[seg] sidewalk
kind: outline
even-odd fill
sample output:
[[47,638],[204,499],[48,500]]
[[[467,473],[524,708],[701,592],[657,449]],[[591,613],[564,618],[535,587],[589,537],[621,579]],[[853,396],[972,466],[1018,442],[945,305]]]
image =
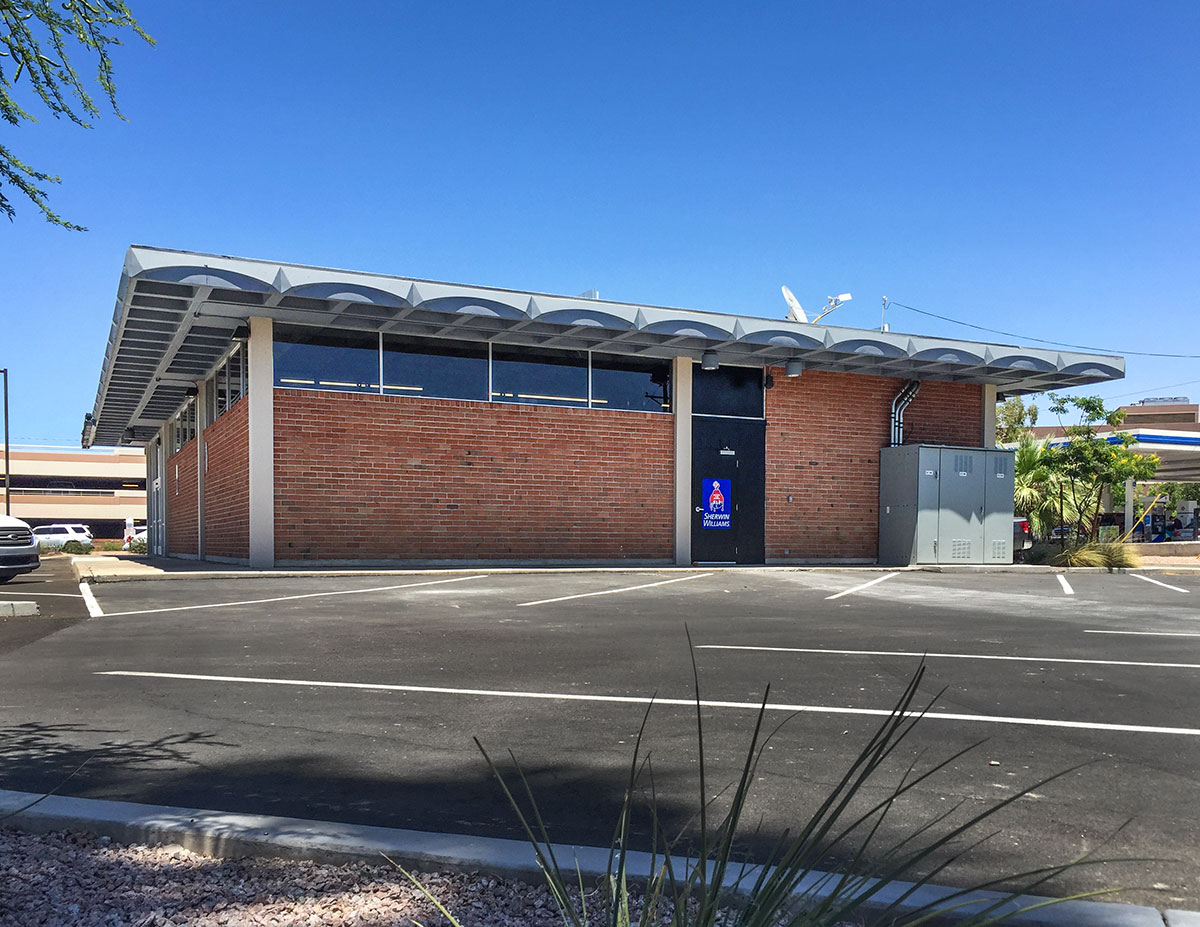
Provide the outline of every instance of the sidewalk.
[[[1016,573],[1109,572],[1102,568],[1068,568],[1026,564],[881,566],[869,564],[821,563],[727,566],[700,565],[680,566],[658,562],[633,561],[616,565],[611,562],[530,563],[517,561],[448,562],[434,566],[424,562],[385,561],[369,566],[332,566],[317,564],[306,567],[289,566],[263,570],[244,565],[142,555],[75,556],[70,563],[78,581],[88,583],[188,579],[336,577],[407,575],[441,575],[484,571],[493,574],[668,572],[776,571],[921,572],[963,573],[997,572]],[[1200,571],[1200,556],[1144,557],[1141,569],[1149,571]],[[1127,572],[1124,568],[1112,572]]]

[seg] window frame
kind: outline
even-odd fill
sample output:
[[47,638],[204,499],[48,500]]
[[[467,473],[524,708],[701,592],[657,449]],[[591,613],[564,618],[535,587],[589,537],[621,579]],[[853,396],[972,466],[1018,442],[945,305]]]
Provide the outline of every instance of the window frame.
[[[486,395],[480,398],[446,397],[427,395],[410,396],[399,392],[387,392],[384,374],[385,351],[384,346],[384,332],[377,331],[378,380],[377,389],[365,390],[334,389],[317,385],[315,377],[313,384],[281,383],[277,372],[273,378],[273,389],[282,389],[334,393],[346,395],[383,396],[406,399],[421,399],[437,402],[477,402],[501,405],[520,405],[632,414],[674,415],[674,375],[671,358],[647,357],[628,355],[631,361],[662,362],[667,367],[668,409],[623,409],[597,405],[593,382],[594,372],[593,353],[616,359],[628,356],[605,351],[558,349],[533,346],[509,344],[492,340],[485,342],[487,350],[486,365],[487,370]],[[495,355],[497,347],[506,351],[529,352],[529,363],[536,363],[537,354],[557,353],[585,355],[584,369],[586,373],[586,400],[578,405],[561,402],[513,401],[496,398]],[[407,339],[416,345],[423,341],[452,341],[457,339],[424,338],[420,336],[407,336],[389,332],[385,334]],[[290,329],[308,329],[315,332],[343,330],[292,323],[283,323]],[[477,344],[481,343],[463,339],[463,344]],[[276,339],[276,343],[292,343],[284,341]]]

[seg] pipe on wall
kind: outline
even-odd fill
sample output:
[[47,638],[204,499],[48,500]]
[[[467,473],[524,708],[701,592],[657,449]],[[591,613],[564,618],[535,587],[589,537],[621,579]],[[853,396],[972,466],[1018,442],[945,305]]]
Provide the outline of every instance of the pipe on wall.
[[903,444],[903,419],[904,411],[917,395],[920,388],[920,382],[916,380],[910,380],[905,382],[900,390],[893,399],[891,410],[891,446],[898,446]]

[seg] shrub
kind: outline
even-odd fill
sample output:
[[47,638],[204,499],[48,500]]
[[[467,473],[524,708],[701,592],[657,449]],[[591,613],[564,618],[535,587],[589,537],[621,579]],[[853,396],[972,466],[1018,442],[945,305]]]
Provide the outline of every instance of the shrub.
[[1119,568],[1135,568],[1141,566],[1141,555],[1133,546],[1116,542],[1102,542],[1095,545],[1103,554],[1106,560],[1106,564],[1110,569]]
[[[734,847],[755,828],[742,819],[761,758],[780,727],[764,732],[770,689],[765,693],[737,781],[714,798],[706,778],[705,742],[695,658],[698,793],[693,820],[699,830],[693,843],[680,850],[684,835],[668,839],[656,806],[653,769],[648,755],[643,755],[643,737],[652,706],[648,707],[637,736],[609,856],[608,872],[598,885],[599,905],[584,889],[582,873],[562,870],[530,783],[511,752],[517,779],[512,788],[482,745],[476,742],[532,847],[565,927],[650,927],[657,924],[678,927],[828,927],[845,924],[918,924],[952,913],[960,927],[997,923],[1055,900],[1020,908],[1016,899],[1075,866],[1096,862],[1086,859],[997,878],[920,905],[911,899],[915,892],[982,839],[963,849],[958,840],[998,811],[1078,767],[1047,777],[953,824],[947,811],[915,824],[893,844],[881,846],[881,826],[890,812],[900,813],[904,796],[977,746],[971,745],[920,771],[914,759],[892,785],[878,789],[876,776],[932,704],[913,708],[925,669],[923,661],[887,718],[820,803],[812,817],[785,831],[764,860],[739,860]],[[649,873],[629,870],[635,814],[649,830]],[[392,861],[455,927],[460,923],[410,873]],[[851,860],[845,873],[826,873],[817,868],[833,854]],[[1020,886],[985,901],[966,897],[1008,881]],[[637,815],[635,795],[648,790],[645,812]],[[895,891],[897,882],[916,883],[906,890]],[[1071,897],[1075,899],[1104,893],[1086,892]]]
[[128,551],[134,554],[146,554],[148,551],[148,546],[146,540],[130,540]]
[[69,540],[60,547],[63,554],[80,555],[90,553],[92,549],[91,545],[75,540]]
[[1044,541],[1039,541],[1024,553],[1024,562],[1029,564],[1038,565],[1043,565],[1049,563],[1052,557],[1059,553],[1059,547]]
[[1093,542],[1063,549],[1052,542],[1048,543],[1042,542],[1027,552],[1027,562],[1063,567],[1088,567],[1113,569],[1122,568],[1135,568],[1141,565],[1140,554],[1129,545],[1116,542]]
[[1075,547],[1068,547],[1062,550],[1050,560],[1051,565],[1062,567],[1087,567],[1100,568],[1109,566],[1103,552],[1095,549],[1091,544]]

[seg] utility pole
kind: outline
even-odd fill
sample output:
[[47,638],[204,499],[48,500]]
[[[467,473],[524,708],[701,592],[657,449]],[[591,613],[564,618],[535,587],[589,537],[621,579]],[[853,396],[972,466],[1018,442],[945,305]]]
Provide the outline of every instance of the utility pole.
[[5,468],[4,477],[5,515],[11,515],[10,488],[9,430],[8,399],[8,368],[0,368],[0,372],[3,376],[3,401],[4,423],[4,462]]

